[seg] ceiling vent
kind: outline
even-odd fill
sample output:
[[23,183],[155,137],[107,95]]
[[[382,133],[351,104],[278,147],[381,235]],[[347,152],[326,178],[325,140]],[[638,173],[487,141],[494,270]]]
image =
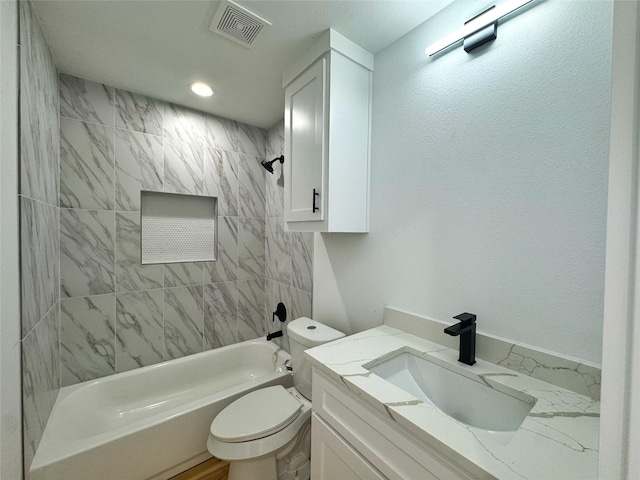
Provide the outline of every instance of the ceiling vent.
[[255,40],[259,35],[262,32],[271,25],[271,23],[238,4],[230,0],[222,0],[212,21],[209,30],[230,40],[247,48],[252,48]]

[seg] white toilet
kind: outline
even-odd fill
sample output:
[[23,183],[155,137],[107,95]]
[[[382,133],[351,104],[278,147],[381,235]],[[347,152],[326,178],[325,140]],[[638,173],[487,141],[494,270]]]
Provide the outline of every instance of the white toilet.
[[311,366],[304,357],[304,350],[344,337],[343,333],[305,317],[290,322],[287,328],[293,365],[295,387],[286,389],[280,385],[263,388],[243,396],[225,408],[212,422],[207,443],[208,451],[216,457],[230,462],[228,480],[309,480],[310,464]]

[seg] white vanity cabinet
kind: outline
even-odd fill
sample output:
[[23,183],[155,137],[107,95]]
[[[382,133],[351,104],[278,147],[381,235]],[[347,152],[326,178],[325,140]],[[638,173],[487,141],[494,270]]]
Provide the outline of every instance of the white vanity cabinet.
[[368,231],[371,101],[373,55],[332,30],[327,30],[316,43],[283,74],[283,86],[285,90],[285,186],[284,221],[288,231],[364,233]]
[[[312,435],[311,480],[355,479],[434,480],[468,480],[476,478],[442,454],[405,431],[389,418],[385,418],[386,413],[376,411],[344,387],[334,382],[314,368],[312,399],[313,404]],[[483,478],[494,478],[488,475]]]

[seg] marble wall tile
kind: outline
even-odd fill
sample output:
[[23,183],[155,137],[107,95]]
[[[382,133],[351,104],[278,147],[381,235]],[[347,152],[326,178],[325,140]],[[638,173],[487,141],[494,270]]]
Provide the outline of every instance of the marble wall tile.
[[[18,2],[20,29],[20,84],[19,99],[21,112],[20,119],[20,164],[19,193],[23,196],[13,200],[20,201],[20,239],[22,331],[22,423],[23,457],[14,459],[18,462],[23,461],[24,472],[28,472],[59,389],[59,226],[59,143],[60,137],[59,116],[58,73],[30,1]],[[11,427],[20,432],[20,424]]]
[[60,273],[61,295],[65,297],[72,297],[111,293],[115,292],[115,258],[114,251],[115,215],[112,211],[74,210],[62,209],[60,215]]
[[264,336],[267,332],[267,325],[265,319],[265,282],[263,278],[244,281],[238,281],[238,337],[239,341],[243,341]]
[[165,104],[164,113],[164,137],[170,139],[188,143],[202,145],[204,142],[204,114],[200,112],[176,105],[170,104]]
[[136,292],[118,293],[116,299],[116,372],[121,372],[161,362],[164,358],[163,331],[164,326],[163,317],[163,289]]
[[238,123],[232,120],[211,115],[205,115],[204,119],[205,137],[205,142],[208,147],[226,150],[236,152],[238,151]]
[[165,360],[178,358],[203,351],[203,330],[204,326],[203,291],[203,285],[187,287],[170,288],[164,289],[165,353]]
[[60,206],[68,208],[99,209],[114,209],[114,128],[100,125],[62,118],[60,126]]
[[36,201],[25,197],[21,197],[21,246],[20,251],[21,257],[22,337],[32,329],[57,301],[59,297],[59,279],[60,275],[59,264],[59,237],[58,233],[59,219],[59,208]]
[[215,348],[233,344],[238,342],[238,329],[237,325],[238,307],[238,282],[228,282],[226,283],[218,283],[204,286],[204,303],[205,307],[204,326],[204,345],[205,349]]
[[277,122],[271,127],[267,130],[266,145],[266,153],[267,157],[276,156],[281,155],[284,151],[284,119]]
[[205,195],[214,196],[218,197],[218,214],[225,216],[238,216],[238,200],[239,190],[238,169],[238,153],[217,149],[205,148],[204,161],[204,191]]
[[205,283],[227,282],[237,280],[238,276],[238,217],[225,217],[219,216],[218,221],[218,254],[216,262],[205,262],[204,267]]
[[313,280],[313,252],[314,234],[309,232],[291,232],[292,256],[292,267],[293,281],[292,286],[298,289],[308,292],[312,292]]
[[54,205],[58,204],[59,105],[58,86],[58,74],[52,57],[45,41],[44,36],[29,2],[20,2],[20,28],[21,45],[20,66],[21,70],[20,81],[21,134],[20,138],[21,156],[20,194]]
[[284,215],[284,187],[285,181],[284,172],[285,166],[277,162],[273,164],[274,170],[274,174],[265,173],[265,178],[266,192],[265,196],[266,204],[266,218],[274,218],[278,217],[282,218]]
[[140,214],[136,212],[116,212],[116,292],[144,290],[164,287],[164,280],[163,265],[140,265]]
[[266,261],[265,276],[284,284],[288,285],[292,285],[292,256],[291,254],[293,233],[284,232],[284,227],[282,218],[271,218],[266,220],[265,244],[266,246]]
[[240,122],[238,132],[239,136],[238,151],[245,154],[264,158],[266,153],[265,151],[266,143],[266,133],[264,129],[241,123]]
[[[271,333],[281,329],[283,332],[283,336],[273,340],[278,346],[290,352],[288,334],[286,328],[288,324],[292,319],[292,308],[291,297],[289,293],[289,287],[270,279],[265,279],[265,320],[268,332]],[[283,303],[287,311],[287,317],[285,322],[281,322],[276,318],[275,323],[273,320],[273,312],[276,310],[278,303]]]
[[164,284],[165,288],[169,288],[182,286],[201,285],[203,284],[203,263],[199,262],[194,262],[192,263],[182,263],[164,264],[164,270],[165,282]]
[[288,287],[289,300],[290,304],[290,318],[294,319],[302,317],[307,317],[312,318],[312,294],[292,287]]
[[245,280],[255,278],[263,278],[265,273],[265,221],[261,219],[240,218],[238,229],[239,248],[238,257],[238,279]]
[[115,126],[120,128],[159,136],[163,135],[164,106],[162,102],[152,98],[118,89],[115,89]]
[[187,194],[200,195],[203,193],[204,171],[204,154],[202,145],[190,144],[165,138],[164,143],[164,191],[169,192]]
[[61,73],[60,78],[60,115],[68,118],[106,125],[113,126],[115,113],[114,104],[114,88],[108,86]]
[[140,211],[140,190],[163,191],[163,139],[159,137],[125,130],[115,129],[115,139],[116,209],[127,211]]
[[61,386],[66,386],[116,373],[115,372],[115,329],[116,303],[114,294],[66,299],[61,300],[60,313]]
[[59,305],[55,304],[51,309],[28,335],[22,340],[22,366],[24,463],[27,470],[31,463],[34,455],[41,438],[52,408],[58,395],[60,370],[59,361],[60,356],[58,328],[59,316]]
[[261,158],[248,155],[240,155],[239,182],[239,206],[240,216],[256,218],[265,218],[265,177],[266,171],[261,165]]

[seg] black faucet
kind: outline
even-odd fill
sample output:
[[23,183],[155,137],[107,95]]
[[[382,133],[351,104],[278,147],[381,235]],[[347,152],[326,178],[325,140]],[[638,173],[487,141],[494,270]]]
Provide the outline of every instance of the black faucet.
[[281,337],[283,336],[283,332],[282,330],[278,330],[278,331],[272,333],[268,333],[266,337],[267,341],[271,340],[275,338]]
[[477,315],[465,312],[454,317],[453,318],[460,321],[460,322],[444,329],[444,332],[452,336],[460,336],[459,361],[468,365],[472,365],[476,363],[475,358],[476,320],[476,316]]

